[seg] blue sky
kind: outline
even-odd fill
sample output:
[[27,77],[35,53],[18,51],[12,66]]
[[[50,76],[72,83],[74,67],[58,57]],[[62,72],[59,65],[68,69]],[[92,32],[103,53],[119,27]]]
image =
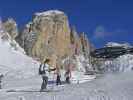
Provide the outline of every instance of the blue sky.
[[75,25],[79,33],[81,32],[85,32],[92,43],[98,48],[98,47],[102,47],[106,42],[110,42],[111,41],[123,43],[124,42],[128,42],[132,44],[133,44],[133,1],[131,0],[0,0],[0,16],[1,16],[3,20],[5,20],[9,17],[13,17],[21,28],[32,19],[32,15],[36,12],[40,12],[52,9],[57,9],[65,12],[68,16],[70,25]]

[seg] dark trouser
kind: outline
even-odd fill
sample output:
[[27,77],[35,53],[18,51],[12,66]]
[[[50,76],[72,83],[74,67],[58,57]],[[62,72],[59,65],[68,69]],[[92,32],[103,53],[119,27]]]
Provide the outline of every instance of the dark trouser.
[[2,89],[2,82],[0,80],[0,89]]
[[43,80],[41,87],[41,90],[43,90],[47,88],[48,81],[48,77],[46,76],[42,76],[42,80]]
[[66,77],[66,83],[70,84],[70,77]]
[[60,76],[57,76],[56,85],[60,85],[58,84],[62,85],[61,84]]

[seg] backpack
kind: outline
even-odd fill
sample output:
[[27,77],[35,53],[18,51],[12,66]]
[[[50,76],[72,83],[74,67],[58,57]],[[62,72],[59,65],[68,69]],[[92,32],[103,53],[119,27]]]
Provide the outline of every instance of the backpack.
[[[44,69],[45,65],[46,64],[40,64],[39,69],[39,75],[45,74],[46,73]],[[43,66],[43,71],[42,69]]]

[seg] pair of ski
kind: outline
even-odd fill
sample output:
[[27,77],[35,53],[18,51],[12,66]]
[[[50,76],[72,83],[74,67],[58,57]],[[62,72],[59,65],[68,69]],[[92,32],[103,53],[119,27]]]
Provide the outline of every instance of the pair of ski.
[[[63,90],[65,90],[60,88],[61,89],[54,89],[52,86],[51,88],[42,90],[33,90],[21,89],[12,89],[5,91],[8,92],[41,92],[39,93],[44,92],[59,92]],[[59,85],[62,87],[64,87],[64,85]]]
[[44,92],[60,92],[60,90],[54,90],[47,89],[43,90],[7,90],[6,92],[10,93],[8,92],[12,93],[10,92],[14,93],[13,92],[15,93],[16,92],[41,92],[39,93]]
[[8,90],[5,92],[41,92],[39,93],[44,92],[57,92],[54,90],[50,90],[44,89],[46,90],[40,90],[42,91],[36,90]]
[[44,92],[59,92],[63,89],[57,89],[59,90],[55,89],[50,89],[38,90],[23,90],[19,89],[21,90],[17,89],[11,89],[6,91],[7,92],[41,92],[39,93]]

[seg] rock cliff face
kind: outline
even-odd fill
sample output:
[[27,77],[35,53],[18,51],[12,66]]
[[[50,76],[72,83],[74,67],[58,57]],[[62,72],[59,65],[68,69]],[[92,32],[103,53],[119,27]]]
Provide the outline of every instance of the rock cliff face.
[[5,31],[8,32],[12,39],[15,39],[16,38],[18,34],[18,30],[17,25],[14,19],[10,18],[9,19],[4,22],[3,21],[3,26]]
[[61,62],[61,60],[67,58],[67,57],[71,57],[74,55],[85,54],[83,55],[88,56],[90,49],[87,37],[83,34],[79,36],[75,28],[70,28],[67,16],[63,12],[56,10],[52,10],[48,11],[40,13],[35,13],[33,17],[32,21],[27,24],[23,32],[21,33],[19,37],[21,46],[24,48],[28,55],[32,56],[33,57],[38,58],[42,61],[47,58],[51,59],[51,63],[54,67],[57,62]]
[[77,32],[75,27],[72,27],[71,30],[70,35],[71,47],[72,51],[72,55],[78,55],[82,53],[82,44],[80,38],[80,37]]
[[88,39],[87,35],[85,33],[81,33],[80,35],[80,39],[82,46],[82,50],[83,54],[87,59],[90,55],[90,51],[93,49],[92,45]]

